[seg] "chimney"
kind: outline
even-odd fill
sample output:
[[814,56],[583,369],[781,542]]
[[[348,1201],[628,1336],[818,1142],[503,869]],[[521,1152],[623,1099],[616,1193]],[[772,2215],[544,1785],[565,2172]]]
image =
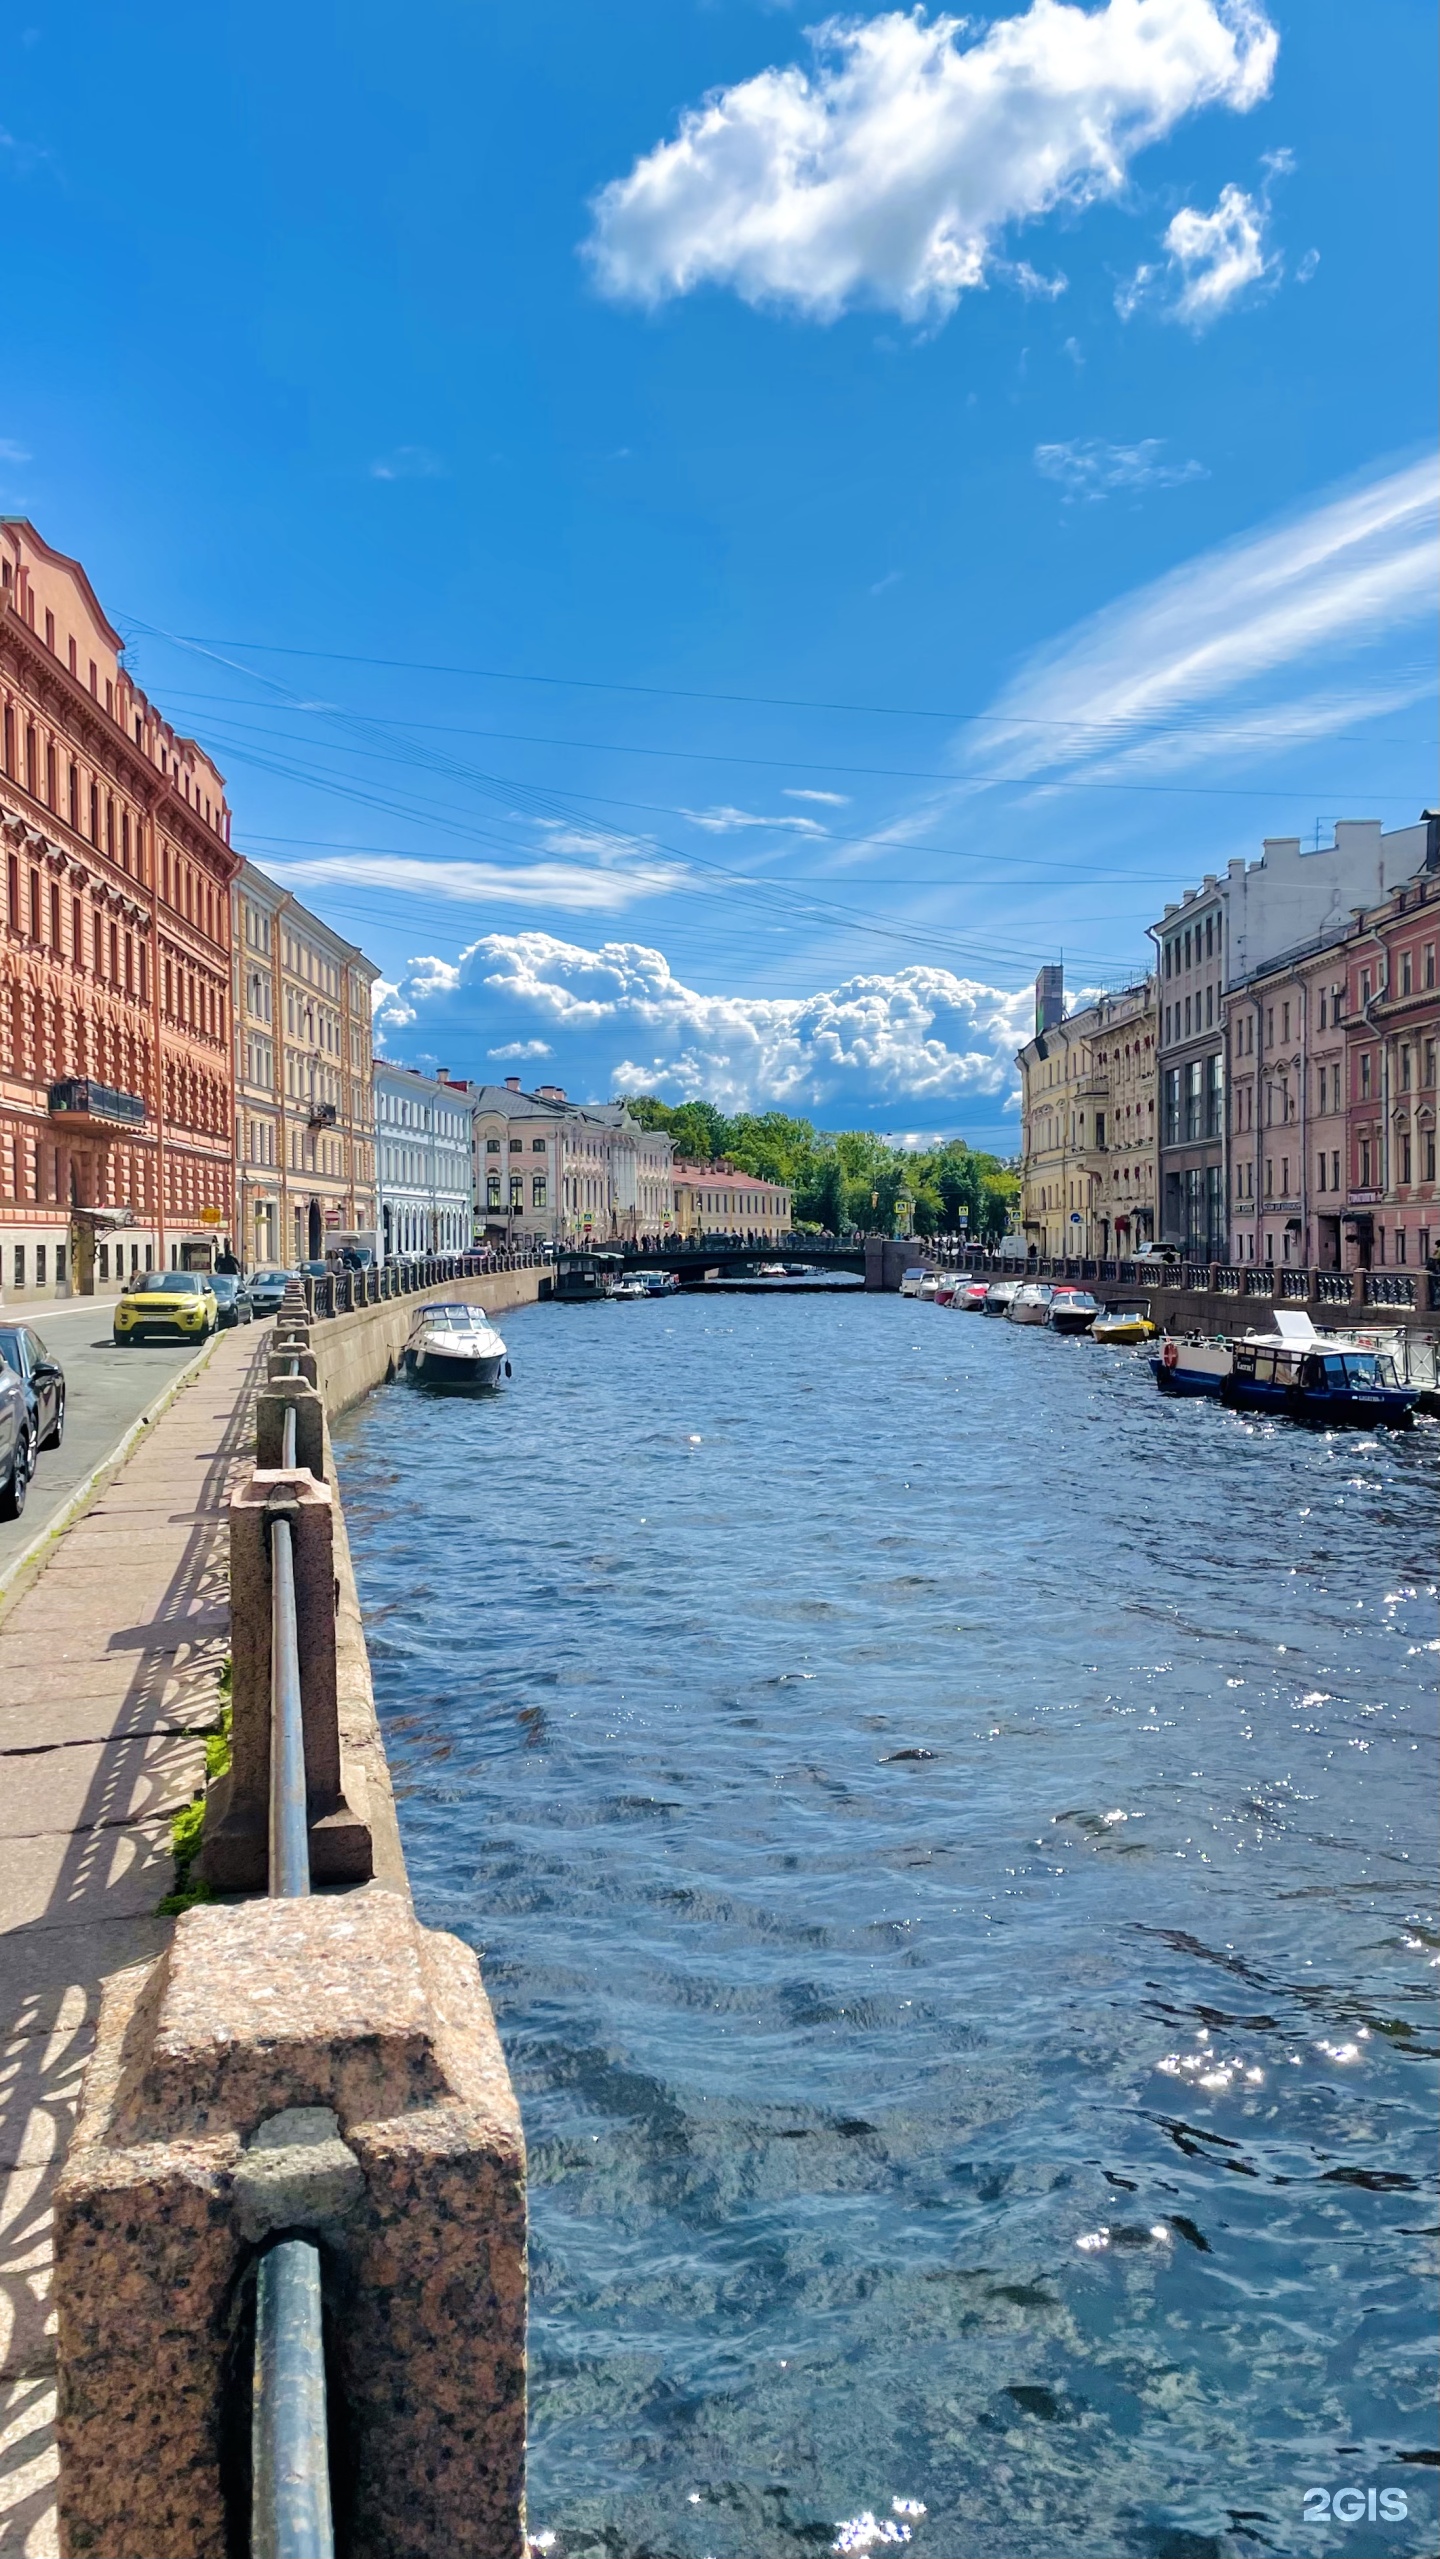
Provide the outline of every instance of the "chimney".
[[518,1093],[522,1090],[521,1079],[517,1076],[510,1076],[505,1079],[505,1089],[512,1092]]
[[535,1089],[536,1097],[560,1104],[566,1101],[565,1089],[553,1084],[540,1084]]
[[1044,964],[1037,975],[1035,1025],[1037,1035],[1056,1027],[1062,1022],[1064,1013],[1063,964]]
[[436,1080],[443,1083],[449,1081],[449,1072],[447,1066],[437,1066],[435,1070]]

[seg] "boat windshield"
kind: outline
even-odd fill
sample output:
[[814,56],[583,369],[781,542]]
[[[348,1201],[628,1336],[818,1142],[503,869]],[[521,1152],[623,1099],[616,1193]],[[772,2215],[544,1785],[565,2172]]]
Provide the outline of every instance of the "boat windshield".
[[1097,1303],[1090,1293],[1076,1289],[1056,1290],[1052,1303],[1063,1311],[1068,1310],[1084,1312],[1099,1311]]
[[1392,1359],[1372,1353],[1349,1352],[1344,1354],[1327,1354],[1323,1362],[1326,1384],[1334,1391],[1353,1390],[1358,1387],[1395,1386],[1400,1382]]
[[472,1329],[478,1326],[488,1327],[488,1319],[483,1310],[459,1303],[429,1305],[415,1318],[418,1325],[446,1329]]

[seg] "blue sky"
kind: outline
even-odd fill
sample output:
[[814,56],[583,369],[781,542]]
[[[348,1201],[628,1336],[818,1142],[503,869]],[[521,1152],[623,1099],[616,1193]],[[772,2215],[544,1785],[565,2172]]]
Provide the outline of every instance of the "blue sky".
[[1038,962],[1063,954],[1072,986],[1133,974],[1164,897],[1270,834],[1327,835],[1337,815],[1408,823],[1433,796],[1433,10],[1426,0],[1109,0],[1084,10],[1045,0],[980,21],[876,11],[814,32],[820,13],[753,0],[423,0],[409,11],[156,6],[138,15],[73,1],[6,14],[0,142],[6,286],[0,501],[85,560],[149,690],[214,750],[230,781],[239,841],[382,963],[392,1052],[606,1095],[626,1083],[808,1110],[823,1122],[1010,1139],[1010,1057]]

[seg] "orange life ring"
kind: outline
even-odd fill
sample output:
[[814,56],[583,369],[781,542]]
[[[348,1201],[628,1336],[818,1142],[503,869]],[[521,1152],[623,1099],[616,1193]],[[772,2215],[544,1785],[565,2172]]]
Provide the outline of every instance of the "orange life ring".
[[1167,1341],[1164,1346],[1162,1356],[1164,1365],[1169,1369],[1174,1369],[1178,1364],[1178,1348],[1174,1342]]

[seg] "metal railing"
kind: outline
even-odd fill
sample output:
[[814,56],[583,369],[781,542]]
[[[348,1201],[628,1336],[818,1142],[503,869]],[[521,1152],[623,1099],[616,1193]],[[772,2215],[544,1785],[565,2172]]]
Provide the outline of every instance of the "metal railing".
[[1025,1256],[967,1248],[926,1248],[928,1257],[946,1266],[971,1272],[1054,1280],[1096,1280],[1151,1290],[1176,1290],[1303,1304],[1345,1305],[1440,1314],[1440,1272],[1428,1267],[1409,1271],[1397,1268],[1342,1271],[1292,1264],[1232,1264],[1058,1256]]
[[[314,2240],[299,2236],[279,2239],[259,2260],[256,2276],[251,2448],[250,2559],[333,2559],[334,2544],[329,2465],[320,2252]],[[292,1523],[279,1505],[270,1520],[272,1614],[268,1893],[272,1898],[299,1899],[310,1895],[307,1787]],[[283,1465],[293,1471],[296,1460],[296,1413],[292,1403],[283,1424]],[[301,1374],[298,1356],[286,1363],[291,1377]]]
[[503,1249],[486,1248],[455,1254],[430,1256],[358,1270],[343,1269],[319,1275],[306,1273],[299,1284],[303,1288],[306,1312],[311,1318],[323,1319],[422,1292],[451,1281],[506,1271],[549,1266],[553,1256],[532,1246]]

